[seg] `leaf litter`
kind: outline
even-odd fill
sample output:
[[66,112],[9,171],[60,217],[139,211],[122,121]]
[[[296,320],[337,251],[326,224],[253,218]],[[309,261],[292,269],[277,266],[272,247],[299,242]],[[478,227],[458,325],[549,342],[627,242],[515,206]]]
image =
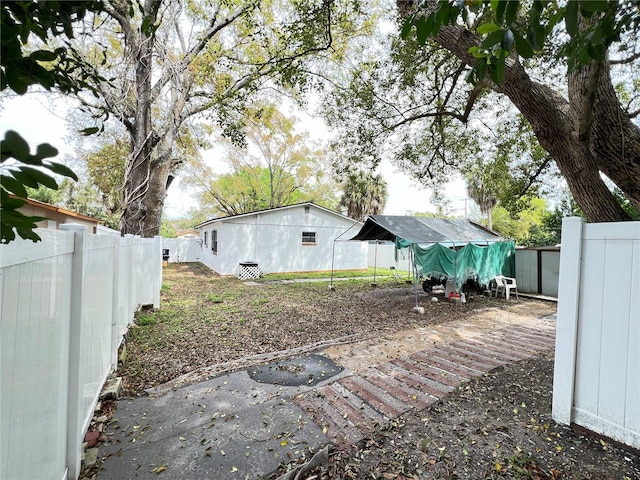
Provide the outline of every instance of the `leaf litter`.
[[[156,311],[144,312],[146,320],[133,327],[127,337],[127,362],[120,369],[127,395],[145,395],[145,390],[200,368],[250,356],[304,346],[341,337],[380,337],[393,332],[463,319],[478,310],[508,308],[504,300],[479,297],[465,304],[433,303],[420,299],[427,310],[426,315],[408,314],[415,303],[414,290],[395,286],[373,289],[364,279],[341,282],[331,291],[323,282],[248,286],[233,278],[219,277],[201,264],[170,264],[163,271],[162,308]],[[444,399],[418,414],[410,411],[373,436],[353,445],[333,449],[326,464],[305,473],[301,480],[354,479],[470,479],[489,478],[546,479],[605,479],[640,480],[640,456],[606,440],[555,424],[551,418],[553,354],[545,353],[533,358],[510,364],[460,386]],[[303,456],[298,460],[283,462],[279,474],[288,471],[307,458]],[[155,470],[161,474],[167,467],[162,465]],[[531,302],[531,310],[536,311],[536,302]]]

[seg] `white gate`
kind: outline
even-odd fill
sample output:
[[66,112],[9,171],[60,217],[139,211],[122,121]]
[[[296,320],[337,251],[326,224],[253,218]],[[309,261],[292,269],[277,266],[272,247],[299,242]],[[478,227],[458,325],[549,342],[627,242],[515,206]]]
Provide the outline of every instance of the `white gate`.
[[553,403],[553,419],[566,425],[573,423],[635,448],[640,448],[640,222],[585,224],[583,219],[574,217],[563,220],[554,380]]

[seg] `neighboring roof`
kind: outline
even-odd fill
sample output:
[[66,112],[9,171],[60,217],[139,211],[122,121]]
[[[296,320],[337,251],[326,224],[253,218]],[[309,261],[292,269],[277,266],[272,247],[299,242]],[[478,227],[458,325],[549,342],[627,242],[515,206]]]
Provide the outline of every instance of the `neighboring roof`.
[[498,234],[474,222],[468,220],[405,216],[370,215],[361,229],[351,240],[385,240],[394,241],[399,238],[410,244],[430,244],[437,243],[462,244],[470,243],[483,244],[504,240]]
[[176,237],[181,237],[191,235],[198,237],[199,233],[196,229],[192,228],[178,230],[176,230]]
[[210,219],[195,226],[194,228],[198,228],[213,223],[219,223],[227,220],[236,219],[244,217],[263,213],[289,209],[304,206],[308,206],[313,207],[355,223],[357,222],[351,218],[340,213],[318,205],[312,202],[303,202],[286,206],[270,208],[252,212]]
[[73,217],[97,224],[99,224],[99,220],[79,213],[36,200],[30,199],[26,199],[19,197],[13,197],[26,201],[26,203],[34,207],[38,207],[46,210],[59,213],[65,215],[69,217]]

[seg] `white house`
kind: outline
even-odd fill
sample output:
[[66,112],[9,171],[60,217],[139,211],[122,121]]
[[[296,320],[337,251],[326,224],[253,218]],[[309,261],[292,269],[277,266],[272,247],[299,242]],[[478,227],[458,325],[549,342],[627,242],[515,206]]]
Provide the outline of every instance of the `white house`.
[[346,240],[361,228],[362,224],[352,219],[311,202],[209,220],[196,226],[200,234],[201,246],[200,261],[221,275],[236,275],[248,265],[257,265],[261,273],[324,271],[367,268],[367,243]]

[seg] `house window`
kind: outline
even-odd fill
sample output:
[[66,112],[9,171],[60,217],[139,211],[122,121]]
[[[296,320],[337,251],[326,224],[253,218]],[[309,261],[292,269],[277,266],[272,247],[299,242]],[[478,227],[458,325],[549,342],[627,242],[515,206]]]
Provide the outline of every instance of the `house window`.
[[310,213],[310,208],[309,206],[305,206],[304,209],[305,215],[307,215],[307,217]]
[[206,230],[204,233],[204,246],[207,247],[208,245],[208,233]]
[[217,231],[218,230],[213,230],[211,233],[211,249],[214,254],[217,254],[218,250]]
[[302,232],[302,244],[305,245],[315,245],[316,243],[316,232]]

